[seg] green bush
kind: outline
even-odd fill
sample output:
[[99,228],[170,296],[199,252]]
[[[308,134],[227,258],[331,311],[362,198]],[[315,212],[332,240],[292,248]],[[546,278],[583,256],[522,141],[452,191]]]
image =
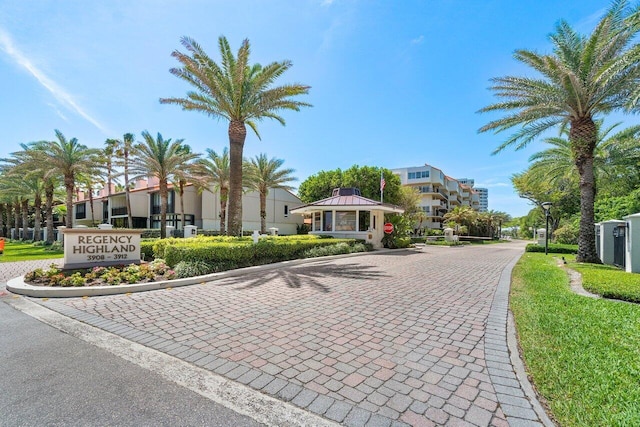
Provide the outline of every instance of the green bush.
[[231,264],[236,268],[302,258],[305,250],[318,246],[327,246],[342,242],[354,245],[355,239],[291,239],[278,237],[262,239],[255,245],[250,241],[238,241],[233,243],[210,241],[199,239],[182,239],[171,244],[164,244],[164,257],[169,265],[174,266],[183,261],[201,261],[216,265],[224,265]]
[[561,244],[572,245],[577,245],[578,241],[579,232],[579,228],[576,224],[572,223],[568,223],[556,229],[553,235],[557,243]]
[[[569,254],[577,254],[578,250],[577,245],[557,244],[548,244],[548,253]],[[526,252],[545,252],[545,246],[533,243],[526,245]]]
[[344,242],[333,245],[316,247],[306,250],[303,255],[306,258],[318,257],[334,255],[354,253],[361,252],[366,252],[371,250],[371,246],[360,242],[350,245]]
[[180,261],[174,269],[177,278],[185,278],[205,275],[210,274],[216,272],[215,266],[209,263],[201,261]]

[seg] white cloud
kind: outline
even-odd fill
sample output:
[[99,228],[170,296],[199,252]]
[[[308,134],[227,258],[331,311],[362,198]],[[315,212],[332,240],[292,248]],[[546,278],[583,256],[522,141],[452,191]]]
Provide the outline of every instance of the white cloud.
[[476,183],[475,182],[474,187],[483,188],[492,188],[505,187],[509,188],[513,186],[509,183],[499,182],[493,182],[487,181],[489,182],[481,183]]
[[422,44],[424,41],[424,37],[425,36],[421,35],[420,36],[411,40],[411,44],[415,44],[414,45],[418,44]]
[[321,4],[323,6],[329,6],[333,4],[335,0],[323,0]]
[[[88,121],[105,134],[110,134],[103,125],[85,111],[67,91],[46,75],[43,71],[36,67],[28,57],[16,47],[9,34],[0,27],[0,50],[4,51],[7,55],[21,67],[34,77],[44,88],[48,90],[59,103],[68,109],[75,112]],[[62,118],[67,120],[58,110],[57,112]]]

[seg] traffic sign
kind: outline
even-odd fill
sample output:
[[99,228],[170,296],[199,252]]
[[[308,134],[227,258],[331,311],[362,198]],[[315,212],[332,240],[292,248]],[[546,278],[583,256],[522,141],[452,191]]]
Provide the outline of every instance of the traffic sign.
[[385,223],[384,226],[383,230],[385,234],[390,234],[392,233],[394,229],[394,225],[393,224],[388,222],[389,223]]

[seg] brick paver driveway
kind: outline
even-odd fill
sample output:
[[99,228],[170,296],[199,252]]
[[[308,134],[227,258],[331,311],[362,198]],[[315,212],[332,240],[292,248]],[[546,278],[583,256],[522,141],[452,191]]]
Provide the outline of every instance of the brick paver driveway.
[[43,304],[58,311],[205,368],[330,419],[349,426],[432,425],[509,425],[540,425],[514,377],[503,337],[506,324],[506,289],[496,292],[502,270],[522,253],[523,245],[516,243],[466,247],[428,247],[419,250],[383,252],[283,267],[186,287],[135,294],[47,301]]

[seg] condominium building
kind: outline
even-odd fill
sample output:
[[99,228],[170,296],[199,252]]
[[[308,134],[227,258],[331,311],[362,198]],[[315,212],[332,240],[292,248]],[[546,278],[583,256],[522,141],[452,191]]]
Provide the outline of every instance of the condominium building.
[[[170,185],[168,194],[167,225],[182,229],[181,214],[181,206],[184,205],[185,225],[194,225],[201,229],[219,231],[220,227],[220,195],[218,191],[198,191],[192,184],[185,187],[182,201],[178,191]],[[111,224],[116,227],[129,227],[125,192],[112,191],[110,196],[105,188],[95,192],[92,198],[82,192],[78,192],[74,203],[73,222],[74,227],[79,225],[92,226],[102,223]],[[130,193],[132,220],[132,228],[160,228],[160,197],[157,179],[151,178],[136,182]],[[289,210],[302,205],[302,201],[295,195],[287,190],[277,188],[268,190],[266,209],[266,228],[277,228],[280,234],[295,234],[297,226],[302,224],[302,218],[296,215],[289,215]],[[243,194],[243,230],[260,230],[259,193],[254,191]],[[93,210],[91,206],[90,198],[93,203]]]
[[414,188],[420,193],[419,206],[423,213],[421,221],[414,227],[418,230],[425,228],[434,229],[441,229],[444,215],[456,206],[469,206],[479,211],[480,203],[479,193],[473,187],[473,180],[465,180],[471,182],[470,186],[446,175],[443,171],[428,164],[422,166],[392,169],[393,173],[399,176],[402,185]]
[[474,187],[475,182],[474,179],[464,178],[458,178],[457,180],[462,184],[468,185],[478,192],[479,196],[479,207],[478,212],[488,212],[488,188]]

